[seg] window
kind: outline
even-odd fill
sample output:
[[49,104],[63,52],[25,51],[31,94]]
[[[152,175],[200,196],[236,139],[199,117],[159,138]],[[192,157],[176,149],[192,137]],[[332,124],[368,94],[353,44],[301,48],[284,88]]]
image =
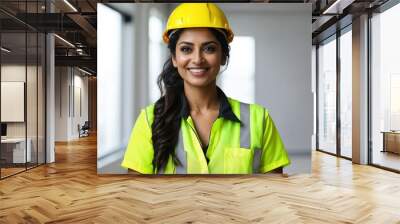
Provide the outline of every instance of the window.
[[379,14],[375,14],[371,19],[372,44],[371,55],[372,62],[371,83],[371,107],[372,109],[371,114],[372,126],[371,124],[372,144],[372,164],[379,165],[393,169],[400,170],[400,136],[400,80],[400,64],[398,61],[400,49],[400,32],[398,28],[398,24],[400,20],[400,3]]
[[149,79],[149,87],[150,103],[154,103],[160,96],[160,92],[157,83],[157,79],[162,70],[163,65],[164,61],[163,53],[163,49],[166,48],[162,41],[161,37],[163,32],[163,27],[162,19],[158,11],[154,8],[150,10],[149,25],[149,63]]
[[336,40],[336,36],[333,36],[319,46],[318,51],[318,63],[319,67],[318,72],[318,103],[319,107],[318,112],[319,119],[318,126],[318,148],[324,151],[336,154]]
[[340,123],[341,121],[340,130],[340,134],[341,144],[340,149],[341,155],[350,158],[352,157],[352,36],[351,27],[348,27],[351,29],[341,35],[340,40]]
[[390,130],[396,131],[400,130],[400,73],[396,74],[391,74],[390,77],[390,118],[389,116],[390,122]]
[[[0,11],[0,17],[4,20],[10,21],[7,23],[3,23],[0,30],[0,70],[1,68],[0,76],[1,104],[0,106],[2,127],[6,127],[2,134],[2,138],[0,146],[0,179],[37,166],[45,162],[45,60],[46,56],[45,47],[46,41],[45,34],[31,27],[26,26]],[[18,2],[21,16],[25,13],[39,13],[43,12],[40,6],[44,4],[44,1],[37,1],[33,2]]]
[[[220,76],[218,82],[220,87],[224,90],[225,94],[235,99],[248,103],[254,103],[255,99],[255,85],[254,81],[255,77],[255,41],[253,37],[247,36],[235,36],[235,37],[231,44],[230,58],[229,61],[228,66],[225,71],[223,71],[224,67],[220,70],[224,72],[218,76]],[[240,91],[236,90],[240,89]]]

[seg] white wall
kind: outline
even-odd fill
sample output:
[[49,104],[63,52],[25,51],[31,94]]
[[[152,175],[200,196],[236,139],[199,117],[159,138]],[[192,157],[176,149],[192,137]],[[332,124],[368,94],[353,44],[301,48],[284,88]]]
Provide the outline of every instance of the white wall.
[[[83,125],[88,119],[88,80],[87,76],[82,76],[85,74],[72,67],[56,67],[55,70],[56,75],[55,78],[55,128],[55,141],[67,141],[79,138],[78,128],[78,124]],[[81,105],[82,113],[79,112],[79,105]],[[79,95],[78,90],[80,90],[80,98]]]
[[[73,113],[72,126],[71,134],[74,138],[79,137],[79,133],[77,127],[79,123],[81,127],[85,122],[86,121],[88,121],[88,76],[82,76],[85,74],[74,68],[74,83],[73,81],[74,90],[73,94],[75,94],[73,98],[74,98],[74,109],[75,113]],[[78,92],[79,90],[80,92],[79,94]],[[79,96],[80,93],[80,97]]]
[[67,135],[68,131],[67,129],[67,125],[68,109],[69,104],[68,101],[69,100],[68,93],[68,86],[69,82],[68,75],[68,67],[56,67],[55,70],[56,75],[55,76],[55,133],[55,141],[68,141]]
[[[6,64],[1,66],[1,82],[24,82],[27,86],[26,75],[28,79],[28,83],[31,88],[26,88],[27,94],[27,106],[26,110],[27,114],[27,122],[7,122],[7,133],[8,137],[25,137],[25,127],[27,124],[28,132],[27,134],[29,138],[31,134],[36,133],[36,122],[37,118],[36,113],[37,102],[36,93],[36,66],[28,66],[16,64]],[[10,108],[1,108],[1,110],[7,110]],[[22,112],[24,113],[24,105],[21,109],[23,110]],[[8,96],[2,96],[3,98]]]
[[[26,71],[30,71],[27,73],[30,74],[33,69],[32,65],[27,67],[24,65],[13,64],[9,64],[7,65],[2,65],[1,68],[1,81],[12,81],[25,82],[26,84]],[[10,137],[25,137],[25,132],[26,122],[8,122],[7,125],[7,136]],[[1,110],[7,110],[7,108],[1,108]]]
[[[1,107],[2,112],[15,113],[22,113],[23,118],[26,111],[26,121],[24,117],[21,122],[7,122],[7,137],[11,138],[15,137],[19,138],[27,136],[30,141],[31,156],[36,163],[36,158],[39,159],[38,163],[44,163],[45,156],[44,128],[45,123],[44,116],[44,102],[45,98],[44,93],[44,74],[41,66],[36,66],[15,63],[9,64],[2,64],[1,68],[2,82],[23,82],[26,88],[20,93],[24,93],[26,89],[26,99],[24,95],[21,107],[17,108]],[[7,95],[2,95],[2,98],[7,98]],[[21,110],[19,111],[13,111],[11,110]],[[2,94],[3,93],[4,89],[2,89]]]

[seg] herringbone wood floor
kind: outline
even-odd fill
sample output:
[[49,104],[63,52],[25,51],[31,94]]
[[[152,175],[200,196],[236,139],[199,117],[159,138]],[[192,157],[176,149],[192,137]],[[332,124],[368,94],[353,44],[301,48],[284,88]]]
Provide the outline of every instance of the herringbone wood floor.
[[198,176],[184,177],[157,177],[124,175],[114,176],[97,176],[96,171],[96,138],[90,137],[83,140],[56,145],[56,163],[40,167],[4,180],[0,181],[0,223],[211,223],[380,223],[400,223],[400,175],[368,166],[353,165],[351,162],[318,152],[313,153],[313,170],[311,175],[306,174],[283,177],[276,174],[264,176],[252,176],[202,177]]

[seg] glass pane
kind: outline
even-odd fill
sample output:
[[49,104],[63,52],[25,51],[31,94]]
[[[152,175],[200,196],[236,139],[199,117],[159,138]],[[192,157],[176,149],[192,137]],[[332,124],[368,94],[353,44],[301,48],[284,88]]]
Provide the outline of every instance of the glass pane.
[[372,163],[393,169],[400,170],[400,107],[399,103],[400,95],[400,64],[398,61],[398,52],[400,52],[400,33],[398,28],[398,21],[400,21],[400,4],[399,4],[380,14],[375,15],[372,19],[372,67],[372,130]]
[[38,34],[38,61],[39,59],[38,68],[38,79],[37,77],[38,84],[38,145],[38,154],[37,158],[38,160],[38,164],[43,164],[45,161],[45,69],[44,71],[45,65],[45,56],[46,58],[45,49],[45,34]]
[[347,157],[352,158],[352,34],[351,30],[344,34],[340,38],[340,66],[341,70],[340,87],[340,109],[341,131],[341,155]]
[[336,154],[336,40],[334,37],[333,40],[329,42],[319,46],[318,51],[318,63],[319,67],[318,74],[318,110],[319,115],[318,130],[319,133],[318,138],[318,144],[319,149]]
[[37,104],[38,104],[37,100],[38,94],[37,90],[38,70],[37,63],[38,65],[38,48],[37,50],[38,42],[38,37],[36,32],[28,32],[27,35],[27,80],[26,84],[27,88],[26,100],[27,106],[26,108],[27,112],[27,137],[28,149],[30,149],[30,153],[28,153],[27,167],[29,168],[37,165],[37,134],[38,130],[37,119],[38,114],[37,111],[38,109]]
[[2,178],[24,170],[25,170],[25,161],[30,158],[29,143],[28,146],[28,153],[26,150],[27,145],[26,140],[25,100],[26,84],[26,36],[25,32],[15,33],[3,33],[1,35],[1,81],[1,121],[2,125],[1,154],[1,172]]

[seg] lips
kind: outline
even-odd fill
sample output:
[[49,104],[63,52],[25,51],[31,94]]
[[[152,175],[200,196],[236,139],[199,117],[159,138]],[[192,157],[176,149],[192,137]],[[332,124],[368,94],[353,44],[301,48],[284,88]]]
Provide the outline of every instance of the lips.
[[209,69],[210,68],[188,68],[189,71],[192,75],[197,76],[202,76],[206,74]]

